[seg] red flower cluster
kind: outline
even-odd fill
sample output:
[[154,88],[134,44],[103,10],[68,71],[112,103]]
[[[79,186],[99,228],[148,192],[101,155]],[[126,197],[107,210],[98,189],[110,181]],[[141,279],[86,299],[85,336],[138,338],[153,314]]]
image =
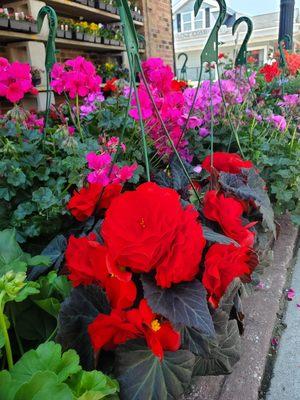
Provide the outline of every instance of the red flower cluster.
[[206,193],[204,200],[204,206],[203,211],[206,218],[219,223],[224,233],[229,237],[233,239],[241,245],[250,247],[254,245],[255,235],[250,229],[254,224],[253,223],[243,226],[242,222],[243,206],[240,201],[234,198],[226,198],[223,194],[219,194],[214,190]]
[[105,290],[108,298],[113,308],[118,309],[124,309],[132,306],[136,297],[136,289],[135,284],[131,281],[125,282],[110,274],[108,270],[107,257],[107,248],[98,243],[95,235],[91,234],[90,236],[76,239],[73,235],[69,240],[65,256],[66,258],[66,264],[70,272],[69,278],[75,287],[81,284],[86,285],[97,283],[101,285]]
[[281,70],[280,69],[277,61],[275,61],[271,64],[267,64],[262,67],[259,72],[264,75],[265,79],[265,81],[269,83],[273,81],[275,78],[281,74]]
[[180,198],[176,191],[160,187],[153,183],[146,183],[138,187],[136,191],[125,193],[116,198],[109,208],[102,229],[102,235],[109,252],[109,269],[111,273],[117,276],[122,280],[127,280],[131,279],[131,273],[124,269],[128,268],[134,273],[147,273],[153,270],[156,271],[156,280],[159,286],[166,288],[180,282],[193,280],[199,271],[199,265],[205,243],[201,226],[197,221],[198,214],[191,206],[184,209],[180,202]]
[[103,348],[106,350],[112,350],[118,345],[124,343],[128,340],[140,337],[144,337],[155,355],[161,359],[163,358],[164,350],[175,351],[179,349],[180,345],[180,336],[179,332],[175,331],[170,322],[164,320],[159,316],[153,313],[146,300],[143,299],[140,303],[138,309],[134,309],[127,311],[119,311],[113,310],[111,315],[99,314],[95,320],[90,324],[88,329],[94,349],[97,351]]
[[113,78],[110,80],[108,80],[103,88],[103,92],[107,93],[110,92],[116,92],[118,89],[117,85],[116,84],[116,83],[118,79],[117,78]]
[[290,74],[294,76],[298,75],[297,74],[300,70],[300,54],[295,54],[297,53],[290,54],[290,53],[286,51],[285,53],[288,69]]
[[83,222],[91,216],[97,211],[95,210],[107,209],[110,205],[113,199],[121,193],[122,187],[120,184],[110,184],[105,187],[99,184],[90,184],[86,187],[82,188],[79,192],[75,191],[67,206],[67,208],[71,213],[78,221]]
[[210,248],[207,253],[205,261],[205,269],[202,281],[209,294],[209,302],[217,309],[221,298],[230,284],[234,279],[239,277],[245,282],[251,281],[250,276],[252,272],[258,264],[257,255],[247,246],[236,247],[232,245],[213,244]]
[[[242,168],[249,169],[254,167],[251,161],[243,160],[238,154],[234,153],[219,152],[215,152],[213,156],[213,168],[219,172],[223,172],[235,174],[241,173]],[[203,161],[202,166],[206,171],[210,173],[212,172],[211,161],[211,156],[207,156]]]
[[187,88],[188,84],[184,81],[183,80],[179,81],[174,79],[173,81],[172,79],[171,86],[171,90],[180,92],[181,91],[182,91]]

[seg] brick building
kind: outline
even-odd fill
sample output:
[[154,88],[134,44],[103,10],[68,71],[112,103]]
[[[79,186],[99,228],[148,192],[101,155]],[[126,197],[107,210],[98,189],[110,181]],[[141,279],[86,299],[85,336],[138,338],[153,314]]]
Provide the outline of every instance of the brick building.
[[[48,27],[46,19],[42,31],[38,34],[24,28],[15,29],[11,21],[21,19],[30,15],[35,20],[41,7],[48,5],[54,8],[60,18],[84,21],[89,23],[102,24],[107,27],[112,26],[118,27],[120,20],[118,13],[111,5],[107,5],[111,0],[20,0],[16,1],[6,0],[0,6],[9,12],[10,16],[7,26],[3,26],[4,19],[0,18],[0,57],[6,57],[11,61],[29,62],[32,66],[43,69],[45,60],[45,45],[48,35]],[[145,38],[145,48],[141,49],[141,58],[160,57],[173,67],[174,63],[173,30],[171,7],[171,0],[130,0],[135,3],[140,18],[135,18],[134,21],[137,32]],[[126,65],[126,54],[124,44],[120,43],[97,43],[96,38],[93,42],[86,40],[75,40],[73,31],[67,35],[67,31],[56,39],[57,60],[61,61],[81,55],[92,61],[95,65],[111,61]],[[37,102],[38,109],[44,109],[46,94],[45,90],[46,84],[45,74],[42,74],[42,81],[38,88],[39,94],[34,101],[30,96],[26,100],[34,107],[33,101]],[[106,9],[101,9],[100,3],[105,5]]]

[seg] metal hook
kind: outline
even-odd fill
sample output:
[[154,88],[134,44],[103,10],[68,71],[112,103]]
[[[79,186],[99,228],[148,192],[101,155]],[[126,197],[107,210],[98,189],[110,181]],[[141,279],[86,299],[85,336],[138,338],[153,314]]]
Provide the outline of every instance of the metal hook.
[[[217,63],[218,57],[218,46],[219,42],[218,37],[218,33],[226,16],[227,7],[226,6],[225,0],[216,0],[220,8],[219,15],[202,52],[201,55],[201,65],[206,62],[210,63],[215,62]],[[194,12],[195,18],[199,11],[204,0],[196,0],[194,7]]]
[[180,60],[180,58],[184,57],[185,59],[180,72],[180,80],[187,80],[187,71],[186,67],[188,60],[188,55],[185,53],[180,53],[178,56],[178,60]]
[[289,34],[285,34],[283,38],[279,40],[278,45],[279,45],[280,59],[280,66],[284,68],[286,68],[287,64],[286,57],[284,50],[292,47],[292,39],[290,35]]
[[247,46],[253,31],[253,25],[252,21],[249,17],[243,16],[236,20],[232,28],[232,35],[235,35],[236,32],[238,27],[241,23],[246,22],[248,29],[240,49],[237,55],[235,62],[235,67],[245,65],[247,64]]

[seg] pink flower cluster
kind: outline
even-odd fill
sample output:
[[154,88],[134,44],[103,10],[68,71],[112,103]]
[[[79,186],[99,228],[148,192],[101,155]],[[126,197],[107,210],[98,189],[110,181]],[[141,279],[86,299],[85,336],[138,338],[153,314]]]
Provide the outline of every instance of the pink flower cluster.
[[[156,105],[160,112],[162,118],[174,143],[177,144],[182,133],[181,118],[184,111],[185,99],[182,90],[173,84],[175,77],[170,67],[165,65],[161,59],[157,58],[151,58],[143,63],[143,69]],[[141,104],[143,120],[146,120],[147,131],[154,142],[158,154],[163,157],[168,157],[173,153],[172,148],[158,119],[153,106],[148,95],[145,85],[141,83],[138,92]],[[187,140],[183,138],[178,149],[183,158],[190,161],[192,157],[189,153]],[[135,98],[133,98],[130,113],[131,117],[138,121],[139,117]]]
[[92,113],[96,111],[99,105],[99,103],[103,102],[105,99],[102,92],[98,91],[90,94],[84,99],[84,103],[80,108],[80,113],[81,117],[85,117]]
[[[168,130],[173,141],[177,145],[184,129],[196,94],[196,88],[185,88],[175,84],[174,75],[170,67],[165,65],[161,59],[152,58],[143,63],[143,69],[152,94],[157,107]],[[210,121],[212,117],[211,112],[211,99],[213,107],[213,115],[215,120],[215,124],[226,115],[226,109],[223,100],[225,100],[226,107],[234,106],[243,103],[254,85],[256,84],[256,76],[254,72],[248,79],[243,71],[238,73],[234,70],[226,72],[225,79],[215,82],[211,85],[210,81],[204,81],[201,86],[198,92],[194,107],[194,112],[189,121],[187,127],[189,129],[197,129],[200,136],[204,137],[209,134]],[[163,157],[167,157],[171,155],[173,151],[171,146],[161,126],[147,92],[145,85],[142,83],[139,88],[138,92],[141,104],[142,117],[146,123],[147,132],[152,139],[159,155]],[[193,159],[188,149],[188,141],[183,137],[179,145],[179,152],[182,157],[188,161]],[[137,106],[135,97],[133,99],[130,112],[131,117],[138,121],[139,118]]]
[[[130,166],[126,165],[120,166],[116,164],[112,165],[113,159],[113,155],[117,150],[119,146],[119,137],[112,137],[108,139],[104,138],[100,138],[101,145],[100,150],[100,155],[92,152],[87,155],[88,167],[93,171],[88,174],[88,182],[100,184],[106,186],[111,183],[123,183],[127,181],[132,178],[137,167],[136,163]],[[125,152],[126,148],[124,144],[120,142],[120,147],[123,152]]]
[[13,103],[17,103],[23,98],[26,93],[37,94],[37,91],[34,87],[32,83],[32,77],[30,71],[30,65],[18,62],[18,61],[11,63],[5,58],[0,58],[0,97],[4,97],[8,100]]
[[79,56],[74,59],[68,60],[64,64],[56,63],[54,66],[51,73],[52,82],[51,83],[52,89],[59,94],[65,93],[68,94],[71,99],[78,97],[85,97],[92,93],[96,93],[99,92],[102,79],[96,74],[96,70],[93,64],[82,57]]

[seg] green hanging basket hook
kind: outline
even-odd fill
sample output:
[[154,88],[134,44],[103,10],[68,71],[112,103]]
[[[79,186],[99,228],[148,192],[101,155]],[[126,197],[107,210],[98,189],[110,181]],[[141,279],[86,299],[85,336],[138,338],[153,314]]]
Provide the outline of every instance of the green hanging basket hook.
[[245,65],[247,64],[247,46],[253,31],[253,23],[251,19],[248,17],[244,16],[239,18],[235,21],[235,22],[232,28],[232,35],[236,35],[235,34],[239,25],[244,22],[247,24],[247,32],[244,39],[235,61],[235,67]]
[[188,55],[185,53],[180,53],[177,58],[179,61],[183,56],[185,60],[184,60],[180,73],[180,80],[187,80],[187,70],[186,66],[188,61]]

